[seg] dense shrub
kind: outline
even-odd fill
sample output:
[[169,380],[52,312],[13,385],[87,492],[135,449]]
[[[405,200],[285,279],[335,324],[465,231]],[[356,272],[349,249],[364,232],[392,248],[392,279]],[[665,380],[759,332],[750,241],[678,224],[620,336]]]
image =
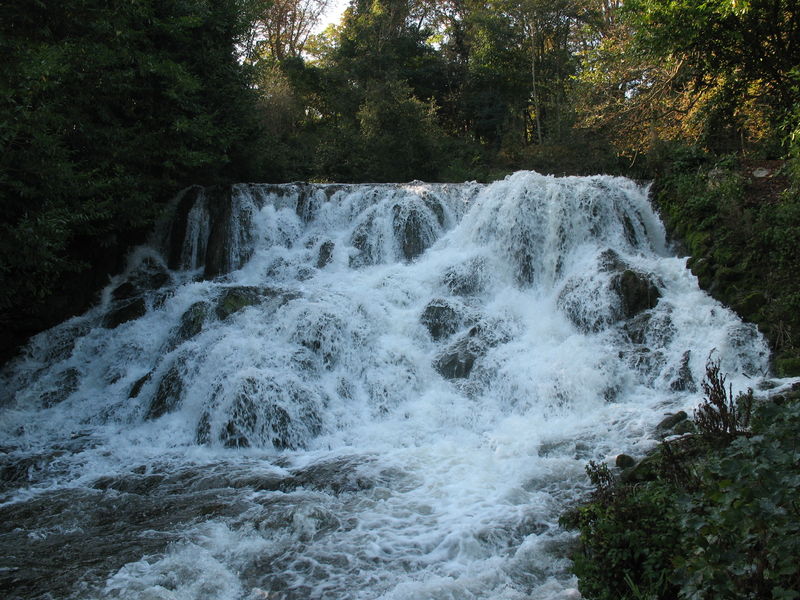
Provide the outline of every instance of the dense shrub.
[[[751,393],[732,399],[732,391],[726,391],[716,364],[710,362],[704,387],[707,397],[696,413],[711,418],[707,423],[728,423],[732,427],[700,426],[700,433],[681,442],[663,442],[649,459],[648,479],[625,477],[618,481],[605,465],[590,464],[586,469],[596,489],[586,503],[562,516],[562,525],[580,530],[580,549],[572,556],[582,595],[591,600],[631,599],[791,599],[800,598],[800,446],[796,432],[800,431],[800,391],[757,404],[750,414]],[[687,440],[704,452],[674,452],[674,448]]]

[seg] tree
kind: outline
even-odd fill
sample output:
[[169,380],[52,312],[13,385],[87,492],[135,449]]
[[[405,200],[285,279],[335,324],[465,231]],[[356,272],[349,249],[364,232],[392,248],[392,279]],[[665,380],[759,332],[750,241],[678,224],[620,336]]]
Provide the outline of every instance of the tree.
[[4,59],[0,65],[0,208],[4,217],[0,229],[0,321],[10,334],[30,332],[62,319],[91,301],[96,287],[105,281],[107,272],[118,267],[126,247],[149,227],[164,202],[184,185],[238,179],[255,167],[257,128],[252,116],[253,98],[246,69],[238,62],[236,47],[246,29],[238,0],[135,2],[112,6],[102,0],[68,0],[56,3],[11,1],[4,3],[0,25],[0,46]]

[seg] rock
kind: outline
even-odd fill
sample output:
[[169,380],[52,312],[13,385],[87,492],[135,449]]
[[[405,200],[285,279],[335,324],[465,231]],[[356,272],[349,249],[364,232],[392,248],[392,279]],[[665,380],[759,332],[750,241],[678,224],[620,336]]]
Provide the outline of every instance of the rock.
[[611,284],[612,288],[619,296],[623,318],[628,319],[648,309],[655,307],[660,297],[660,292],[654,283],[647,276],[630,269],[625,269],[622,273],[614,277]]
[[467,336],[463,337],[448,347],[435,361],[433,366],[442,376],[448,379],[460,379],[469,377],[471,371],[477,358],[482,355],[485,350],[485,345],[476,336],[480,331],[479,327],[474,327]]
[[644,458],[632,467],[623,471],[619,479],[624,483],[634,483],[655,480],[660,470],[660,455],[657,451]]
[[274,294],[271,290],[267,290],[255,287],[241,286],[226,289],[219,299],[215,311],[218,318],[222,320],[246,307],[255,305],[261,302],[265,296],[271,293]]
[[779,384],[772,380],[766,379],[758,383],[757,389],[761,391],[767,391],[776,388]]
[[688,419],[688,416],[686,412],[682,410],[678,412],[670,415],[665,418],[656,426],[656,430],[662,433],[673,429],[676,425]]
[[173,364],[160,381],[155,395],[145,415],[145,420],[153,420],[177,408],[181,401],[183,389],[183,383],[180,370],[178,364]]
[[753,177],[760,178],[764,178],[769,176],[771,172],[770,170],[762,167],[761,167],[754,169],[752,172]]
[[321,269],[331,262],[332,258],[332,255],[335,245],[333,241],[328,240],[321,245],[319,249],[318,259],[316,264],[317,268]]
[[403,255],[406,260],[412,260],[424,252],[436,238],[436,228],[429,218],[427,212],[417,205],[395,205],[393,209],[393,228]]
[[192,304],[186,312],[181,316],[181,320],[177,331],[172,343],[173,348],[199,334],[202,328],[210,308],[208,303],[200,301]]
[[113,329],[126,322],[139,318],[145,314],[147,309],[144,299],[140,297],[132,300],[115,303],[114,308],[106,314],[102,321],[102,326],[108,329]]
[[184,268],[189,265],[182,264],[182,258],[188,223],[188,216],[195,203],[202,199],[205,190],[200,186],[192,186],[183,193],[179,200],[172,218],[169,236],[169,245],[167,251],[167,260],[169,268],[174,269]]
[[43,407],[48,408],[62,402],[78,389],[80,378],[80,374],[78,370],[71,367],[58,374],[56,381],[56,385],[53,389],[43,392],[40,398]]
[[687,350],[683,355],[681,360],[681,364],[679,368],[675,379],[670,384],[670,389],[673,391],[684,391],[695,392],[697,389],[689,364],[690,356],[690,351]]
[[208,202],[211,224],[205,256],[204,279],[211,279],[230,272],[241,265],[232,263],[231,250],[231,241],[233,225],[232,220],[233,216],[231,188],[228,186],[220,187],[207,188]]
[[140,393],[143,386],[151,379],[153,372],[151,372],[138,379],[133,385],[127,397],[130,399],[137,398]]
[[437,341],[456,332],[461,324],[461,318],[459,314],[446,300],[440,299],[435,299],[428,303],[422,313],[420,320],[423,325],[427,328],[432,338]]
[[461,296],[469,296],[481,293],[484,289],[487,283],[486,270],[486,262],[482,257],[477,257],[467,261],[463,264],[457,265],[447,270],[443,278],[442,282],[453,294]]
[[[248,447],[251,445],[250,438],[255,436],[258,417],[258,409],[253,399],[247,393],[240,391],[236,398],[234,405],[231,412],[231,418],[224,426],[219,439],[226,448]],[[289,415],[285,415],[287,419]]]
[[137,295],[138,295],[139,291],[137,289],[130,281],[126,281],[114,289],[111,294],[114,300],[118,300],[129,299]]
[[621,469],[627,469],[635,466],[636,462],[634,458],[626,454],[620,454],[616,456],[615,462],[616,466]]
[[693,422],[689,419],[685,419],[673,427],[671,433],[675,435],[681,435],[697,433],[697,428]]

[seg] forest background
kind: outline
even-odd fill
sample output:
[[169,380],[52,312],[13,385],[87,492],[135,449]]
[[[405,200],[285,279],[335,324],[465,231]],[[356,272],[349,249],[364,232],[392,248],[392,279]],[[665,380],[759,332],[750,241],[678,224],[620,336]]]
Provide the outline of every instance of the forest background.
[[[559,175],[609,173],[656,180],[664,213],[695,256],[710,258],[697,266],[700,280],[760,325],[784,360],[796,360],[800,290],[783,276],[755,299],[735,271],[745,251],[755,260],[796,261],[791,225],[797,223],[796,165],[800,158],[800,10],[793,0],[581,0],[352,0],[338,25],[314,34],[329,0],[61,0],[8,0],[0,6],[0,285],[0,322],[3,360],[30,335],[88,307],[133,243],[140,242],[170,198],[185,186],[250,181],[489,181],[521,168]],[[781,194],[767,194],[768,215],[742,195],[741,161],[788,160],[777,172]],[[718,227],[741,218],[769,225],[755,246],[737,232],[719,249]],[[723,166],[721,192],[708,193],[706,173]],[[692,231],[681,231],[681,223],[693,222]]]

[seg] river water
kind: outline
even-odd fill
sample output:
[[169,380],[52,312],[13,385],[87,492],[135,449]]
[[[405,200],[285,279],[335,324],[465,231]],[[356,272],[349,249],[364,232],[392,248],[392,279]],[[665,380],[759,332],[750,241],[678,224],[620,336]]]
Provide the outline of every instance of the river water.
[[707,359],[717,359],[737,390],[766,375],[768,352],[759,333],[699,289],[695,279],[665,243],[665,232],[642,187],[621,177],[555,178],[522,171],[494,184],[239,185],[225,192],[193,188],[176,201],[174,220],[156,231],[150,244],[131,253],[128,271],[112,279],[95,309],[39,335],[2,374],[0,408],[0,587],[5,598],[284,600],[319,599],[554,600],[578,597],[567,556],[575,536],[558,527],[558,515],[586,490],[586,461],[612,461],[618,452],[641,455],[656,442],[653,427],[667,413],[696,406]]

